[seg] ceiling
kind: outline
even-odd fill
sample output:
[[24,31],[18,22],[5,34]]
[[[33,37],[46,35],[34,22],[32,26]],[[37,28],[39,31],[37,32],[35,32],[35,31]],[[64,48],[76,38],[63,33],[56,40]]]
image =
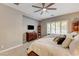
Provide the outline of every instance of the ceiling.
[[[14,3],[8,3],[4,4],[7,5],[11,7],[21,11],[27,14],[25,15],[27,16],[40,21],[40,20],[48,18],[57,16],[70,13],[74,12],[78,12],[79,10],[79,3],[56,3],[50,7],[54,7],[58,9],[56,10],[49,10],[48,13],[43,13],[45,14],[40,15],[40,12],[38,12],[34,13],[34,11],[38,10],[38,8],[33,8],[32,5],[41,6],[43,6],[39,3],[21,3],[18,5],[12,4]],[[48,3],[45,4],[48,5]]]

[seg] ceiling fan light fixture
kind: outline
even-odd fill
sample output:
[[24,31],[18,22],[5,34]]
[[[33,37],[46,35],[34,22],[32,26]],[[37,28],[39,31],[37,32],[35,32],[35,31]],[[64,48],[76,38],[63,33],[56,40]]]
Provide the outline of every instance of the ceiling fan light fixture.
[[41,10],[45,11],[48,9],[44,8]]
[[38,12],[41,11],[40,15],[41,13],[41,15],[45,12],[49,13],[48,12],[48,10],[56,10],[56,8],[48,8],[51,6],[55,4],[56,3],[51,3],[46,6],[45,7],[45,3],[42,3],[42,7],[38,6],[32,5],[32,7],[39,8],[41,8],[34,12]]

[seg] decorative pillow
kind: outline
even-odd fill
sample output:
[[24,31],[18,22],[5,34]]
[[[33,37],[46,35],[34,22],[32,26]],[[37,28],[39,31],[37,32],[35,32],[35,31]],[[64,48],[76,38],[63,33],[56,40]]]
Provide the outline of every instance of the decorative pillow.
[[55,37],[53,41],[57,43],[57,41],[58,41],[60,37],[58,36],[56,37]]
[[71,32],[73,33],[69,33],[74,37],[79,33],[75,32]]
[[67,35],[62,35],[55,37],[53,41],[57,43],[58,44],[63,44],[61,43],[65,40],[66,36]]
[[66,37],[66,38],[62,44],[62,47],[67,48],[69,47],[69,45],[73,39],[72,35],[68,34]]
[[79,38],[79,34],[75,36],[74,39],[74,40],[78,40]]
[[59,41],[58,39],[57,44],[60,44],[58,45],[62,44],[66,37],[66,35],[62,35],[64,36],[60,36]]
[[70,43],[69,48],[70,53],[75,56],[79,56],[79,37],[78,40],[75,39]]

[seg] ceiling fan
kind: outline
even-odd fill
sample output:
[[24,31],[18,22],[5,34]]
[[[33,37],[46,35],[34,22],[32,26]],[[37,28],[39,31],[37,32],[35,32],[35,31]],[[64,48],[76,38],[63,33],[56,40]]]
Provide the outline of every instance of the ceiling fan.
[[40,15],[41,14],[42,16],[43,13],[48,11],[49,10],[56,10],[56,8],[51,8],[49,7],[55,4],[56,3],[50,3],[49,5],[45,6],[45,3],[42,3],[42,7],[38,6],[32,5],[32,7],[37,8],[39,8],[39,10],[33,12],[37,12],[41,11]]
[[21,3],[14,3],[15,5],[19,5]]

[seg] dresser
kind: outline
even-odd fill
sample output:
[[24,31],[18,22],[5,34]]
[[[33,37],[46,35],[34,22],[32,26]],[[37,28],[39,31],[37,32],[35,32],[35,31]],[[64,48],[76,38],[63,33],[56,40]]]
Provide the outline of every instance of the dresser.
[[26,32],[26,41],[29,41],[27,42],[37,39],[37,33],[35,32]]

